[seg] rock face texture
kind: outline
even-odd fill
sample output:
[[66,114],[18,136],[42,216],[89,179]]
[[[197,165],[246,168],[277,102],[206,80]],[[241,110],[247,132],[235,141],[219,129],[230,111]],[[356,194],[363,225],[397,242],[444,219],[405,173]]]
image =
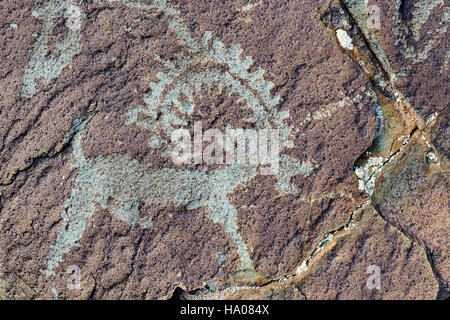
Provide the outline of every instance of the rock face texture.
[[[450,6],[444,1],[338,1],[326,0],[286,1],[68,0],[40,1],[0,1],[0,13],[5,21],[0,27],[0,236],[0,299],[444,299],[449,297],[450,259],[448,108],[450,38],[447,31]],[[184,133],[183,148],[191,153],[181,163],[174,160],[178,133]],[[256,144],[252,144],[252,133],[257,134]],[[240,160],[239,149],[248,153]],[[236,139],[228,143],[233,129]]]
[[441,280],[442,290],[448,291],[450,276],[449,270],[448,239],[450,222],[448,202],[449,177],[447,172],[439,169],[442,165],[431,151],[427,153],[427,145],[420,139],[419,134],[414,133],[406,149],[402,150],[395,161],[389,165],[379,178],[379,183],[374,194],[373,203],[385,219],[401,230],[412,239],[423,246],[432,261],[437,277]]
[[450,17],[448,4],[443,0],[397,1],[370,0],[366,1],[352,0],[343,0],[346,6],[361,28],[369,45],[377,57],[393,88],[399,91],[396,98],[411,107],[418,119],[418,125],[426,122],[431,115],[446,108],[449,100],[449,70],[450,46],[449,29]]

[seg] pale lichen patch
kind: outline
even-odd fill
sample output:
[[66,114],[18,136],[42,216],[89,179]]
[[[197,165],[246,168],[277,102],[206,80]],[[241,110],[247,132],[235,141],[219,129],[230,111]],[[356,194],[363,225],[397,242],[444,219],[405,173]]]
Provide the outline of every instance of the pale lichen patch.
[[242,6],[241,11],[245,12],[248,11],[252,10],[255,6],[256,7],[261,4],[261,0],[260,2],[254,3],[252,3],[250,2]]
[[345,49],[352,51],[354,47],[351,38],[346,31],[342,29],[338,29],[336,32],[336,35],[339,42],[341,46]]

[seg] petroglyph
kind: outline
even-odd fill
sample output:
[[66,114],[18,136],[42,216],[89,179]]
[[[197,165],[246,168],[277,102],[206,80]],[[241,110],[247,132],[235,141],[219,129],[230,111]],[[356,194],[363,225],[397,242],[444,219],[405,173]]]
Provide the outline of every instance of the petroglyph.
[[[231,165],[208,172],[177,169],[153,169],[151,162],[144,165],[123,155],[100,156],[90,161],[84,157],[82,147],[82,132],[85,125],[79,125],[73,144],[74,167],[79,169],[70,197],[66,202],[62,217],[63,221],[55,243],[47,257],[47,268],[43,272],[48,276],[53,275],[56,267],[63,261],[63,257],[82,237],[87,219],[92,216],[97,207],[109,210],[115,217],[133,226],[139,225],[143,228],[151,228],[152,222],[150,217],[141,216],[139,210],[140,204],[163,204],[184,205],[188,210],[207,207],[213,222],[221,224],[236,247],[241,260],[240,270],[252,268],[252,263],[247,246],[240,235],[236,220],[237,210],[227,198],[238,187],[245,187],[258,173],[258,165]],[[292,128],[283,122],[290,115],[286,112],[278,112],[276,107],[281,99],[277,96],[273,97],[270,92],[274,84],[263,79],[264,70],[258,68],[252,72],[247,71],[253,62],[251,57],[240,58],[242,51],[238,45],[233,45],[228,48],[220,41],[212,39],[212,32],[205,32],[202,38],[193,38],[184,25],[179,13],[167,1],[155,1],[152,5],[120,1],[129,8],[144,10],[159,10],[167,14],[169,27],[176,33],[178,42],[187,50],[177,54],[175,61],[163,61],[159,56],[154,57],[166,70],[157,74],[159,81],[149,83],[151,93],[142,97],[146,105],[129,110],[126,125],[135,125],[154,134],[147,143],[150,148],[163,148],[169,162],[170,135],[176,128],[187,124],[187,118],[194,111],[196,99],[201,98],[201,89],[217,90],[238,97],[237,101],[250,109],[253,115],[246,121],[254,123],[256,128],[275,128],[279,130],[280,150],[294,147],[290,137]],[[314,168],[312,161],[301,162],[283,153],[280,157],[280,167],[276,176],[278,181],[274,186],[281,196],[291,193],[297,194],[301,191],[291,183],[291,178],[299,174],[308,176]],[[187,72],[190,66],[199,64],[205,66],[210,63],[228,67],[225,72],[218,68],[203,68],[198,72]],[[149,117],[141,121],[138,115],[141,111]]]
[[[359,27],[364,35],[370,46],[383,66],[384,70],[388,72],[391,81],[395,83],[399,76],[405,76],[407,70],[411,70],[413,66],[426,60],[430,51],[437,45],[440,39],[447,33],[450,16],[448,8],[444,8],[439,22],[435,27],[421,33],[421,29],[430,18],[431,13],[436,10],[445,6],[444,0],[438,0],[432,1],[426,0],[415,2],[411,9],[411,20],[405,20],[402,15],[401,9],[402,1],[395,1],[395,13],[392,18],[394,23],[394,33],[398,36],[394,45],[399,47],[403,57],[411,61],[404,66],[405,70],[399,70],[395,72],[391,67],[388,59],[368,21],[369,17],[368,6],[369,8],[369,0],[360,1],[358,0],[348,0],[344,1],[350,12],[357,22]],[[415,43],[411,43],[407,36],[410,32]],[[422,42],[424,45],[417,45]]]
[[[4,230],[0,247],[0,299],[359,299],[448,299],[448,213],[448,96],[447,92],[448,38],[439,32],[448,20],[448,3],[441,0],[397,1],[402,27],[396,31],[396,1],[356,0],[317,2],[281,1],[63,0],[2,1],[3,28],[0,135],[1,176],[7,177],[0,186],[0,227]],[[383,275],[380,290],[367,290],[367,266],[378,265]],[[431,40],[435,40],[424,61],[415,63]],[[177,162],[175,144],[190,144],[177,155],[185,162]],[[278,136],[264,143],[263,133],[270,130]],[[182,131],[186,139],[171,141],[174,133]],[[274,153],[279,156],[271,164],[263,160]],[[228,158],[230,144],[237,152]],[[409,47],[414,57],[404,56]],[[228,162],[230,157],[244,162]]]
[[[257,166],[234,165],[215,170],[210,173],[172,169],[152,169],[150,162],[145,167],[123,155],[101,157],[88,161],[83,156],[81,145],[81,133],[78,133],[73,144],[75,161],[74,166],[79,170],[71,196],[67,201],[62,216],[63,220],[60,232],[54,245],[48,257],[48,264],[45,272],[48,276],[53,274],[53,270],[62,260],[62,255],[68,252],[82,236],[85,226],[86,220],[95,212],[96,206],[110,210],[115,217],[133,226],[138,225],[144,228],[151,228],[151,218],[139,215],[139,207],[140,203],[153,204],[162,204],[185,205],[188,210],[208,206],[212,221],[223,226],[235,244],[242,261],[241,268],[251,268],[251,262],[246,246],[239,233],[236,223],[237,210],[229,202],[227,196],[233,192],[236,187],[245,185],[257,175]],[[292,158],[282,155],[281,160],[279,188],[287,193],[299,191],[289,184],[291,176],[301,173],[307,176],[312,169],[309,163],[298,164],[294,163]]]
[[[23,77],[22,96],[27,98],[31,98],[39,92],[36,81],[42,79],[45,84],[51,80],[56,78],[61,74],[62,70],[70,65],[74,56],[79,53],[81,48],[80,39],[80,30],[83,14],[80,8],[71,0],[58,0],[49,2],[44,6],[39,8],[32,12],[32,15],[42,21],[41,33],[37,38],[32,53],[31,58],[25,70]],[[66,18],[67,37],[56,44],[57,55],[49,55],[50,51],[49,46],[50,36],[56,24],[56,18]]]
[[[401,77],[405,71],[413,68],[413,65],[420,63],[426,60],[430,51],[435,47],[438,42],[448,31],[448,24],[450,20],[450,16],[447,9],[442,10],[442,15],[440,18],[440,23],[433,29],[431,29],[426,32],[420,33],[422,27],[428,20],[432,11],[445,5],[443,0],[438,0],[436,1],[420,1],[414,4],[414,6],[411,11],[412,17],[411,21],[406,24],[402,17],[400,8],[401,4],[400,1],[396,1],[396,11],[394,17],[395,27],[394,32],[399,35],[407,35],[411,30],[415,42],[422,42],[425,44],[418,49],[416,45],[412,45],[407,41],[405,36],[399,36],[396,41],[395,45],[400,45],[401,51],[404,57],[410,60],[410,64],[405,66],[405,70],[402,70],[398,73]],[[421,41],[421,39],[425,39],[430,36],[432,38],[427,41]]]

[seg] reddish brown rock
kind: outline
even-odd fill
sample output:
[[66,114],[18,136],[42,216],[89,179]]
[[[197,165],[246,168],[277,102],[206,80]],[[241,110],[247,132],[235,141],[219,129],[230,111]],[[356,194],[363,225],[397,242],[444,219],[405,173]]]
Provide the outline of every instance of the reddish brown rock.
[[420,124],[424,125],[433,113],[444,109],[450,101],[449,92],[449,60],[450,40],[448,27],[449,19],[448,11],[449,7],[448,2],[442,0],[424,1],[419,0],[409,1],[394,1],[388,2],[381,0],[360,1],[356,0],[344,0],[345,4],[365,35],[366,39],[379,60],[393,87],[397,92],[396,98],[402,104],[411,105],[419,117]]
[[450,224],[448,192],[449,186],[449,174],[441,168],[422,139],[420,134],[416,132],[408,144],[397,157],[379,177],[373,198],[374,204],[383,217],[403,232],[414,241],[424,247],[439,281],[442,297],[448,295],[449,277],[449,253],[448,249]]
[[450,112],[449,108],[447,108],[439,114],[436,119],[435,122],[429,130],[430,134],[430,141],[443,165],[447,165],[447,169],[450,165],[450,129],[449,125],[450,121]]
[[[226,294],[207,298],[301,299],[305,298],[436,298],[436,282],[420,245],[432,251],[434,272],[444,289],[442,267],[448,254],[429,234],[442,234],[444,225],[410,229],[387,217],[388,224],[368,208],[357,227],[347,230],[353,211],[369,198],[359,187],[353,168],[356,160],[371,145],[376,134],[375,100],[371,82],[356,63],[354,45],[324,21],[324,10],[333,4],[343,17],[347,13],[333,1],[271,1],[250,3],[246,1],[84,1],[81,5],[62,0],[46,3],[0,4],[0,12],[9,19],[0,32],[6,43],[2,48],[0,130],[0,281],[7,299],[165,299],[182,289],[187,296],[213,282],[233,289]],[[280,139],[280,170],[273,175],[259,175],[262,166],[217,163],[175,164],[171,158],[171,136],[175,129],[186,128],[192,136],[199,121],[204,129],[279,129]],[[335,245],[311,263],[308,274],[294,277],[295,282],[275,282],[293,275],[301,262],[306,260],[323,245],[324,235],[344,232]],[[365,292],[366,264],[373,259],[387,275],[384,290]],[[402,200],[393,197],[381,182],[374,199],[384,218],[402,206]],[[395,132],[384,129],[388,141],[406,129],[399,124]],[[433,137],[432,142],[441,153],[445,153],[445,143]],[[442,103],[441,86],[433,103]],[[432,187],[446,181],[440,173]],[[434,199],[444,199],[443,188],[437,187],[439,194]],[[412,238],[412,243],[389,222]],[[399,270],[410,270],[410,280]],[[436,122],[444,128],[442,114]]]
[[381,218],[370,204],[358,210],[353,215],[353,224],[347,229],[343,229],[335,234],[314,256],[310,261],[307,267],[289,277],[259,288],[222,287],[181,295],[187,299],[279,299],[294,300],[301,299],[315,300],[322,299],[337,299],[342,300],[357,299],[434,299],[438,296],[439,287],[427,258],[426,251],[419,245],[413,242],[401,232]]
[[[355,214],[356,225],[353,230],[346,234],[336,237],[334,246],[319,257],[304,274],[301,280],[295,282],[295,286],[309,299],[435,299],[438,291],[438,285],[427,259],[426,252],[418,245],[411,241],[398,230],[382,219],[370,205]],[[380,270],[380,282],[376,281],[376,270]]]
[[213,291],[203,290],[190,294],[182,293],[179,297],[184,300],[305,300],[305,298],[299,290],[292,286],[287,286],[274,284],[270,284],[260,288],[227,287]]
[[[20,65],[20,60],[11,60],[19,72],[14,78],[21,88],[8,101],[8,108],[16,110],[4,125],[1,174],[4,191],[1,224],[5,231],[2,238],[3,281],[9,298],[31,297],[92,298],[162,298],[170,296],[176,286],[189,290],[199,288],[206,280],[233,278],[237,281],[252,282],[259,278],[279,277],[289,272],[317,246],[324,234],[345,224],[352,209],[365,199],[357,190],[352,170],[352,163],[370,143],[374,133],[373,106],[366,79],[341,48],[336,46],[334,33],[324,27],[317,15],[320,4],[315,1],[300,4],[273,2],[249,7],[242,1],[195,4],[186,2],[153,5],[150,0],[140,6],[114,1],[110,3],[86,3],[77,8],[79,17],[64,16],[66,7],[59,2],[44,9],[24,6],[24,13],[37,10],[34,16],[23,14],[16,19],[17,29],[26,34],[34,32],[26,19],[36,24],[37,40],[28,40],[26,51],[22,42],[11,42],[12,47],[18,46],[30,60]],[[203,130],[211,128],[225,130],[228,125],[239,128],[262,127],[255,120],[241,121],[247,117],[263,117],[283,131],[281,174],[273,177],[256,176],[243,170],[242,182],[218,187],[207,182],[207,175],[221,179],[231,174],[225,166],[191,168],[183,173],[165,157],[170,132],[163,125],[166,114],[161,112],[155,128],[150,109],[157,99],[167,99],[168,90],[176,88],[175,82],[197,77],[207,85],[190,98],[187,90],[179,96],[180,101],[194,99],[196,106],[191,113],[183,109],[171,109],[172,115],[186,120],[185,126],[191,129],[194,121],[203,120]],[[82,291],[66,290],[67,268],[78,265],[82,278]],[[257,114],[251,108],[251,94],[255,94],[268,113]],[[44,74],[41,69],[43,61],[59,62],[59,69]],[[210,72],[237,77],[240,84],[216,76]],[[218,195],[223,203],[213,199],[214,188],[226,188]],[[251,272],[232,274],[252,267],[261,275],[249,276]],[[65,40],[70,43],[69,48],[57,49]],[[164,185],[168,188],[166,201],[161,190]],[[29,107],[27,119],[18,116]],[[220,92],[224,86],[233,90]],[[182,175],[189,175],[185,185]]]

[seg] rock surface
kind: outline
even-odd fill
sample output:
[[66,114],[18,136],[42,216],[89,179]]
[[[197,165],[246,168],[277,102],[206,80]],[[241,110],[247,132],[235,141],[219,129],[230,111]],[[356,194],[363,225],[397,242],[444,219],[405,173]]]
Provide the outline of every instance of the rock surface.
[[[69,0],[43,1],[0,2],[0,14],[7,18],[1,28],[0,123],[0,297],[7,299],[338,299],[440,299],[449,297],[449,234],[448,61],[449,39],[447,31],[448,7],[444,1],[403,1],[399,7],[375,1],[234,1]],[[183,127],[194,139],[194,145],[207,150],[210,139],[195,140],[197,132],[225,132],[229,129],[279,130],[279,168],[266,176],[260,163],[230,164],[218,160],[212,163],[194,157],[188,165],[172,162],[173,134]],[[381,28],[367,27],[373,5],[380,7]]]
[[377,56],[392,86],[398,94],[395,98],[410,106],[418,118],[418,125],[425,123],[434,113],[442,110],[447,106],[450,99],[448,90],[450,78],[449,66],[450,50],[450,30],[448,30],[450,19],[448,3],[443,0],[392,1],[374,0],[365,1],[353,0],[343,0],[349,10],[358,22],[370,46]]
[[[439,291],[439,287],[427,258],[425,250],[381,218],[369,203],[368,205],[354,213],[354,225],[349,229],[335,234],[324,248],[314,256],[309,269],[281,282],[272,283],[265,287],[259,289],[245,288],[235,288],[232,293],[229,287],[210,292],[204,292],[200,291],[186,298],[197,299],[223,298],[223,292],[229,299],[327,299],[434,299]],[[367,289],[372,286],[371,275],[375,273],[376,268],[380,268],[380,286],[372,290]]]

